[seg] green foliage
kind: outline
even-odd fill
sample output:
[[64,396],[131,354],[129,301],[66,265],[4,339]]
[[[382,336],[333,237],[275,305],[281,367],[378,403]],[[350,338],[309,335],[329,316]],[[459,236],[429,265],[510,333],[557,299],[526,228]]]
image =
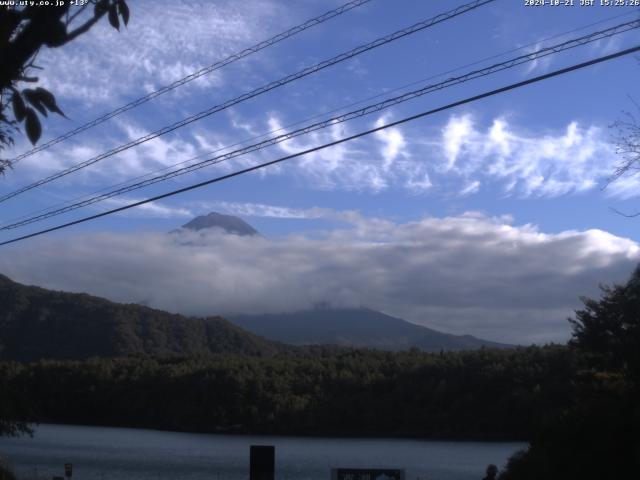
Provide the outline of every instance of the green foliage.
[[576,312],[576,319],[572,321],[574,332],[572,346],[582,353],[588,367],[598,371],[622,376],[629,386],[637,388],[640,377],[640,265],[625,285],[616,285],[612,287],[602,287],[603,295],[600,300],[584,299],[585,308]]
[[603,294],[600,300],[582,299],[586,308],[576,311],[576,319],[571,321],[574,330],[570,348],[574,352],[578,367],[571,380],[575,385],[575,395],[569,406],[555,420],[533,437],[529,450],[510,459],[507,470],[501,475],[501,480],[556,479],[574,479],[630,478],[630,472],[640,472],[640,391],[639,387],[640,357],[640,267],[626,284],[602,288]]
[[39,119],[33,109],[29,108],[26,112],[25,117],[25,127],[27,135],[32,144],[35,144],[41,135],[42,131]]
[[568,380],[573,370],[572,356],[566,347],[550,346],[503,350],[483,350],[432,354],[415,351],[394,353],[377,351],[316,348],[285,352],[267,357],[226,354],[165,358],[95,358],[84,361],[42,361],[28,364],[0,363],[0,377],[5,379],[8,391],[20,392],[29,399],[36,419],[43,422],[112,425],[206,432],[324,435],[383,435],[470,438],[530,438],[539,426],[558,414],[571,399],[572,388]]

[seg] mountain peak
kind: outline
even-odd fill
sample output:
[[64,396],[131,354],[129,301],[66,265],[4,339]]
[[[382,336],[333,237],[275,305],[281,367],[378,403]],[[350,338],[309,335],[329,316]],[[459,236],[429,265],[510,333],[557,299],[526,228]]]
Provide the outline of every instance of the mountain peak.
[[208,214],[196,217],[181,227],[183,229],[197,231],[213,228],[219,228],[225,231],[225,232],[242,236],[248,236],[259,235],[259,233],[250,225],[239,217],[221,214],[216,212],[212,212]]

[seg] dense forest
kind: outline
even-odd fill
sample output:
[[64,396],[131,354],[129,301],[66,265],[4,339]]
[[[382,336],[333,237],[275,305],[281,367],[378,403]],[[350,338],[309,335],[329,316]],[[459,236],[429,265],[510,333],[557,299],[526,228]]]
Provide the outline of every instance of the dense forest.
[[40,421],[69,423],[130,426],[189,431],[320,435],[385,435],[469,438],[529,438],[537,427],[554,417],[571,400],[572,388],[569,379],[574,370],[572,353],[565,347],[551,346],[501,350],[484,350],[430,354],[416,350],[398,353],[360,350],[344,351],[320,348],[269,357],[222,355],[165,359],[138,357],[73,361],[44,361],[28,364],[5,362],[0,365],[3,392],[12,392],[12,405],[16,408],[31,407],[21,415]]

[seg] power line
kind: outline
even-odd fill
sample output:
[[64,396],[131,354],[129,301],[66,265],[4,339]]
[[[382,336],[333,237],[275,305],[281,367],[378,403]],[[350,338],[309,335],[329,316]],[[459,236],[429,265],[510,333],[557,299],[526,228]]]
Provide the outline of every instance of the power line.
[[252,136],[228,145],[198,155],[154,171],[149,172],[86,194],[80,195],[73,198],[56,203],[52,206],[43,208],[14,217],[0,224],[0,230],[9,229],[9,224],[33,217],[44,212],[48,212],[57,207],[70,206],[74,202],[94,196],[105,191],[126,185],[132,182],[146,178],[199,159],[267,136],[304,123],[308,121],[346,109],[389,94],[394,93],[430,80],[463,70],[506,55],[540,45],[552,40],[608,22],[615,19],[636,14],[637,12],[631,11],[611,16],[543,39],[525,45],[483,58],[479,60],[436,74],[403,85],[321,113],[316,114],[261,134]]
[[293,27],[270,38],[236,53],[232,54],[225,58],[158,89],[78,127],[60,136],[38,146],[10,160],[14,163],[59,143],[69,138],[105,122],[110,119],[194,80],[262,50],[315,26],[319,25],[331,19],[367,3],[372,0],[352,0],[337,8],[324,13],[301,24]]
[[126,193],[216,164],[263,149],[276,144],[322,129],[371,114],[414,99],[424,95],[472,80],[502,71],[554,54],[627,32],[640,27],[640,20],[635,20],[614,26],[604,30],[598,31],[523,55],[434,84],[390,98],[377,103],[294,130],[230,152],[175,170],[103,193],[69,205],[55,209],[11,223],[0,226],[0,230],[10,230],[69,212]]
[[0,246],[7,245],[89,221],[183,193],[200,188],[273,165],[366,136],[371,134],[450,109],[542,81],[614,59],[640,51],[640,45],[557,70],[519,82],[473,96],[430,110],[414,115],[337,140],[276,159],[221,176],[146,199],[70,222],[45,229],[29,234],[11,239],[0,243]]
[[363,53],[430,27],[473,10],[496,0],[474,0],[474,1],[390,34],[314,65],[306,68],[215,106],[160,129],[87,160],[14,191],[0,197],[0,203],[25,192],[87,167],[104,159],[204,118],[247,100],[339,63]]

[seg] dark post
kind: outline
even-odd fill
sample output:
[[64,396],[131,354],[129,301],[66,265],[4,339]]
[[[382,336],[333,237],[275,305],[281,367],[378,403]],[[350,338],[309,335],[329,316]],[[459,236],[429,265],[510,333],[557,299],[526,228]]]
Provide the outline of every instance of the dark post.
[[274,480],[275,464],[275,446],[262,446],[252,445],[250,448],[250,480]]

